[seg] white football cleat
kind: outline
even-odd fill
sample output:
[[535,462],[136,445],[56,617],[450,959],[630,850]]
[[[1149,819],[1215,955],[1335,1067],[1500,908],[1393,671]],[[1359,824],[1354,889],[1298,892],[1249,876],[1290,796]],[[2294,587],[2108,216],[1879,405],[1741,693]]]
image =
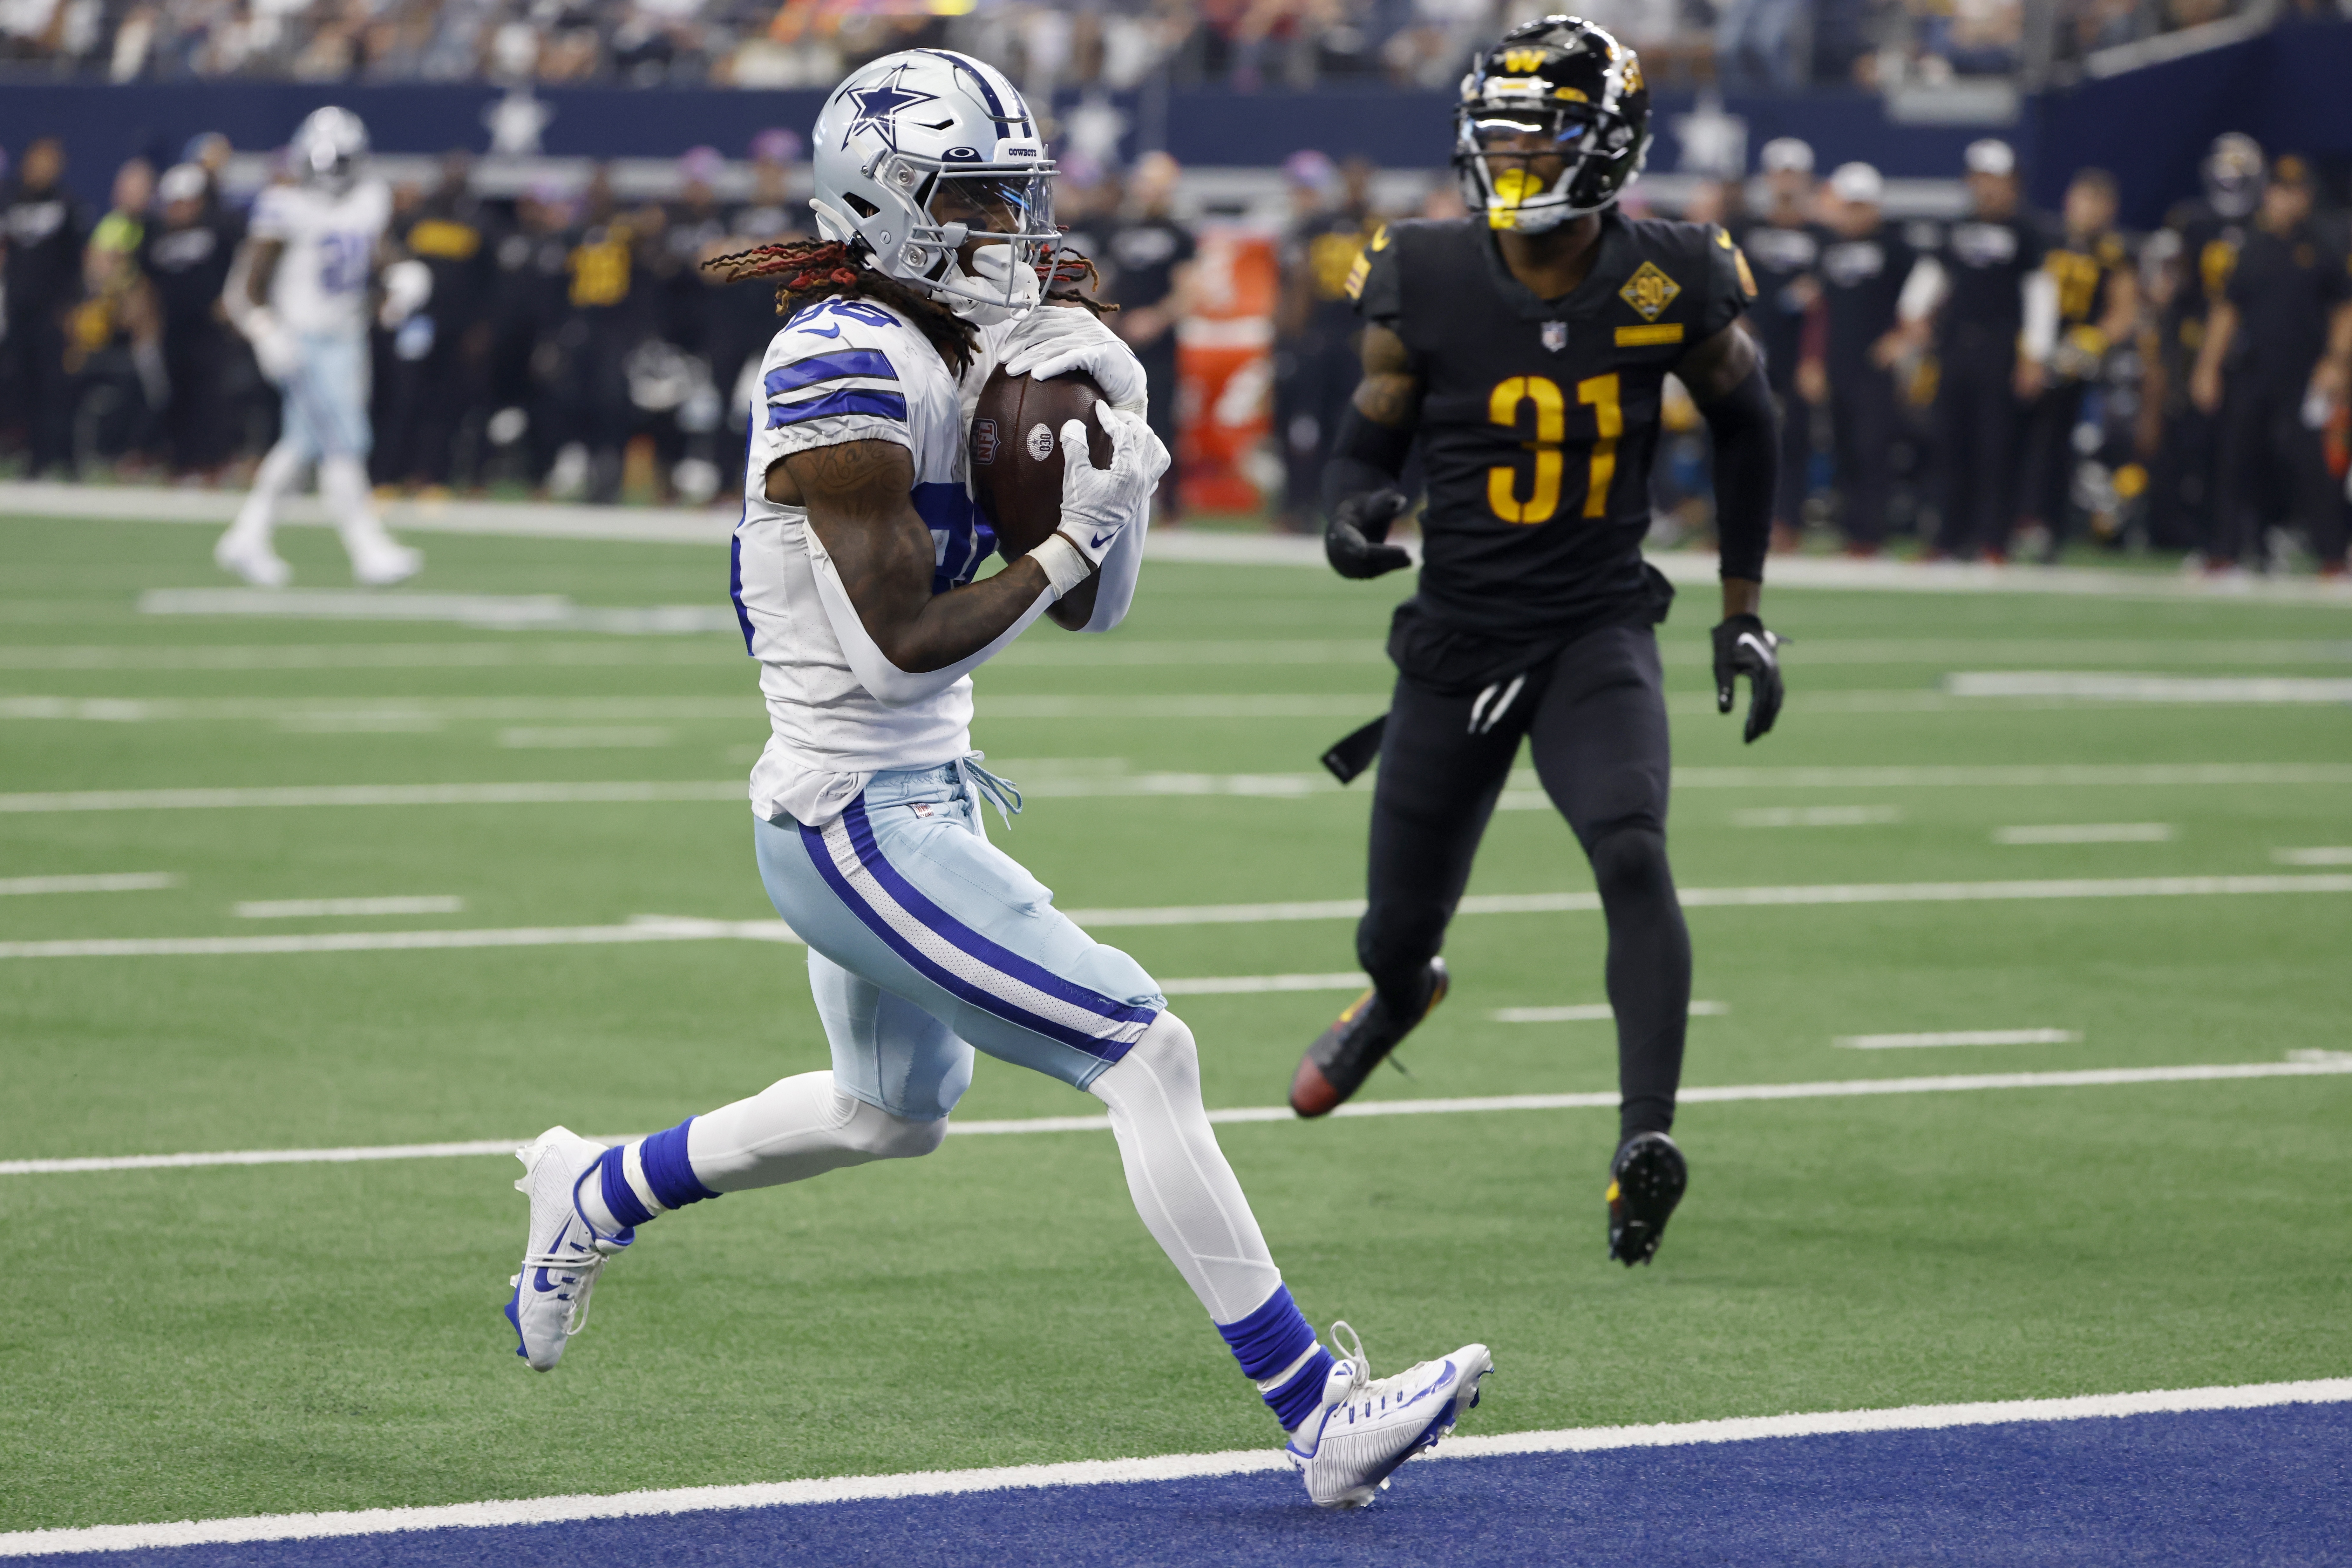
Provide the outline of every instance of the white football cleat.
[[513,1184],[530,1199],[530,1226],[521,1270],[509,1280],[516,1293],[504,1312],[518,1331],[518,1352],[536,1372],[551,1370],[562,1355],[569,1338],[582,1331],[587,1320],[591,1292],[608,1258],[634,1241],[634,1228],[612,1236],[597,1232],[579,1212],[575,1191],[581,1181],[593,1175],[594,1164],[606,1148],[557,1125],[516,1152],[527,1173]]
[[1311,1501],[1325,1509],[1355,1509],[1369,1504],[1398,1467],[1452,1432],[1461,1413],[1477,1405],[1481,1379],[1493,1370],[1490,1353],[1484,1344],[1471,1343],[1439,1360],[1422,1363],[1386,1379],[1372,1381],[1369,1361],[1352,1328],[1341,1321],[1331,1327],[1335,1346],[1343,1331],[1351,1342],[1349,1356],[1338,1362],[1328,1377],[1322,1406],[1292,1434],[1285,1453],[1303,1474]]
[[291,580],[291,569],[288,563],[278,556],[267,540],[250,535],[241,535],[234,530],[224,533],[215,546],[214,556],[216,565],[253,586],[270,589],[282,588]]
[[386,587],[405,581],[421,571],[425,563],[421,552],[402,545],[386,534],[351,550],[352,575],[356,583],[367,587]]

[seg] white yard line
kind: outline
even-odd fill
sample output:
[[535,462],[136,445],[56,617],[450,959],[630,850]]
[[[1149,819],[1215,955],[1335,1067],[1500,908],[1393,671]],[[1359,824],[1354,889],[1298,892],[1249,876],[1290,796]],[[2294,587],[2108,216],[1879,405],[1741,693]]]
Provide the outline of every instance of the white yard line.
[[[2147,1068],[1899,1078],[1734,1086],[1683,1088],[1676,1097],[1680,1104],[1712,1104],[2036,1089],[2099,1087],[2352,1075],[2352,1053],[2298,1053],[2288,1061]],[[0,1176],[73,1173],[170,1168],[443,1158],[510,1153],[527,1140],[517,1139],[306,1150],[250,1151],[0,1161]],[[1351,1102],[1330,1113],[1336,1119],[1577,1110],[1614,1110],[1621,1101],[1617,1090],[1589,1092]],[[1108,1116],[1083,1116],[950,1121],[951,1135],[998,1136],[1109,1131]],[[1207,1117],[1214,1124],[1296,1123],[1300,1120],[1288,1106],[1213,1109]]]
[[[33,1531],[0,1534],[0,1556],[110,1552],[266,1541],[344,1538],[416,1531],[506,1527],[586,1521],[1225,1477],[1287,1469],[1279,1448],[1010,1467],[496,1500],[463,1504]],[[1863,1410],[1825,1411],[1625,1426],[1563,1429],[1452,1436],[1434,1448],[1432,1458],[1453,1461],[1539,1454],[1580,1453],[2058,1421],[2092,1420],[2352,1402],[2352,1377],[2270,1384]]]
[[[87,938],[0,942],[0,960],[173,956],[214,956],[620,944],[701,940],[751,940],[797,944],[798,938],[781,922],[642,915],[623,925],[328,933],[270,937]],[[1680,890],[1685,908],[1782,907],[2163,897],[2352,893],[2352,874],[2322,874],[1952,883],[1770,886]],[[1360,899],[1319,901],[1067,910],[1072,921],[1095,929],[1234,924],[1358,919],[1365,910]],[[1601,901],[1593,892],[1468,896],[1457,907],[1462,915],[1504,915],[1597,911]]]
[[2352,866],[2352,846],[2292,847],[2275,848],[2270,854],[2275,863],[2301,867]]
[[1751,827],[1806,827],[1890,825],[1903,821],[1903,812],[1899,807],[1878,805],[1855,805],[1848,806],[1768,807],[1736,810],[1730,815],[1734,826]]
[[1366,989],[1370,982],[1361,973],[1307,973],[1173,979],[1159,982],[1162,995],[1241,994],[1304,992],[1355,992]]
[[[1596,1004],[1505,1008],[1490,1011],[1489,1021],[1510,1024],[1533,1024],[1612,1021],[1614,1016],[1610,1004]],[[1713,1001],[1692,1001],[1685,1009],[1689,1016],[1719,1016],[1728,1014],[1727,1004]]]
[[2158,823],[2112,823],[2000,826],[1993,829],[1992,841],[1998,845],[2013,846],[2168,842],[2177,836],[2171,825]]
[[[0,813],[412,805],[529,805],[747,800],[741,780],[338,785],[54,792],[0,795]],[[1672,782],[1676,789],[1800,789],[2332,786],[2352,784],[2352,763],[2214,763],[2210,764],[2088,764],[1788,768],[1700,767],[1676,769]],[[1093,773],[1015,781],[1038,795],[1218,795],[1281,798],[1331,793],[1336,787],[1326,773],[1304,773],[1262,774]],[[1554,809],[1539,788],[1507,790],[1500,803],[1505,809]],[[40,699],[44,702],[106,703],[115,700]],[[677,718],[675,702],[651,716]],[[609,706],[591,717],[625,717]],[[1533,774],[1522,773],[1513,782],[1532,786]],[[489,700],[479,717],[499,718]],[[136,710],[124,710],[120,716],[136,722]],[[331,711],[354,712],[347,702]]]
[[664,727],[593,727],[530,728],[519,727],[501,730],[497,737],[499,746],[510,749],[655,749],[671,745],[674,732]]
[[181,879],[175,874],[158,872],[42,876],[0,879],[0,896],[87,893],[168,889],[178,885]]
[[1899,1034],[1880,1034],[1837,1037],[1832,1043],[1838,1047],[1858,1049],[2074,1044],[2084,1039],[2081,1031],[2057,1028],[2028,1028],[2022,1029],[1958,1031]]
[[404,915],[450,914],[462,912],[466,900],[456,895],[434,895],[242,901],[232,906],[233,915],[247,919],[362,917]]
[[336,668],[443,668],[530,667],[698,667],[733,669],[740,667],[741,657],[721,642],[708,639],[670,643],[639,641],[550,641],[520,638],[497,641],[239,645],[80,645],[0,647],[0,669],[58,670],[98,669],[238,671]]
[[2008,671],[2004,672],[1955,672],[1945,677],[1944,690],[1959,698],[2055,699],[2152,703],[2252,705],[2352,703],[2352,679],[2295,677],[2189,677],[2078,671]]

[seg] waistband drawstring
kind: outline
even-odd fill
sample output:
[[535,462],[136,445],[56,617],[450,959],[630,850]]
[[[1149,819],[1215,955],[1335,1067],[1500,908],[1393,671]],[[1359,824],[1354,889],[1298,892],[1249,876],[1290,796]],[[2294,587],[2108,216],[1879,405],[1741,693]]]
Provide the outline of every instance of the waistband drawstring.
[[977,806],[983,801],[994,805],[1008,831],[1012,826],[1012,816],[1023,811],[1023,795],[1014,784],[981,766],[986,753],[975,752],[955,761],[954,765],[967,795]]

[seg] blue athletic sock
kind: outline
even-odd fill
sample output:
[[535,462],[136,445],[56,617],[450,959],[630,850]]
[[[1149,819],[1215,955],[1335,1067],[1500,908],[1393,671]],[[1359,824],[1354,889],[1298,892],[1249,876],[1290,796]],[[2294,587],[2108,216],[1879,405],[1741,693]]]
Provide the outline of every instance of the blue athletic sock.
[[694,1118],[635,1142],[638,1170],[646,1190],[643,1194],[628,1176],[629,1144],[608,1149],[597,1161],[599,1193],[604,1207],[620,1226],[631,1228],[646,1223],[659,1214],[720,1194],[706,1186],[694,1173],[688,1153],[688,1135]]
[[[1295,1430],[1318,1405],[1334,1357],[1318,1342],[1314,1331],[1297,1307],[1286,1285],[1281,1287],[1256,1310],[1235,1323],[1219,1325],[1220,1332],[1286,1431]],[[1278,1377],[1281,1382],[1269,1388],[1268,1382]]]

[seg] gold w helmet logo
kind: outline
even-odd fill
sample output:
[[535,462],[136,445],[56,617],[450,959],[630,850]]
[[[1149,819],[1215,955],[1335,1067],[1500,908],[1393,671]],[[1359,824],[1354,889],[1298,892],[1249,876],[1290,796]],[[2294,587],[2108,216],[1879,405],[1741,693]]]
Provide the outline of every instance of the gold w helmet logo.
[[1502,68],[1506,73],[1517,75],[1531,75],[1539,71],[1545,62],[1545,51],[1534,48],[1512,48],[1505,52]]

